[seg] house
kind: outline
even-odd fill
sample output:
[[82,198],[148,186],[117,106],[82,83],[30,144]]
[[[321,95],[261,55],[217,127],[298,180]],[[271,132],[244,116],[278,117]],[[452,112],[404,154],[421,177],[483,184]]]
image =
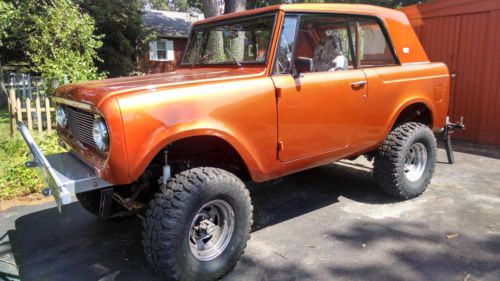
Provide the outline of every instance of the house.
[[453,137],[481,143],[495,144],[500,145],[500,47],[500,0],[437,0],[431,2],[408,6],[401,9],[409,18],[411,24],[424,47],[431,61],[440,61],[446,63],[451,74],[451,88],[449,114],[454,122],[463,116],[466,130],[455,133]]
[[141,72],[148,73],[157,73],[174,71],[182,59],[183,52],[186,46],[190,30],[193,23],[204,18],[203,14],[194,13],[153,10],[145,10],[143,13],[143,19],[146,26],[156,31],[158,39],[149,43],[149,52],[148,52],[139,57],[139,64]]

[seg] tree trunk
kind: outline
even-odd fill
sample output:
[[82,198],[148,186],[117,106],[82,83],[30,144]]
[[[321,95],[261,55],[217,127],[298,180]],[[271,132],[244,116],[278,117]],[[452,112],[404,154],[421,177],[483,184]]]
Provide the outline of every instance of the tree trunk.
[[203,10],[205,18],[208,18],[220,15],[220,4],[219,0],[203,0]]
[[[229,40],[225,45],[222,34],[218,32],[210,34],[207,49],[212,51],[213,62],[216,62],[218,59],[225,60],[231,56],[233,56],[240,61],[244,59],[244,32],[238,32],[238,37]],[[215,17],[221,14],[221,0],[203,0],[203,10],[205,18]],[[246,0],[224,0],[224,14],[240,11],[244,11],[246,7]],[[224,54],[229,51],[232,54]]]
[[225,0],[225,7],[224,14],[226,14],[240,11],[244,11],[246,8],[246,0]]
[[[209,36],[207,45],[207,49],[211,56],[210,62],[216,62],[220,60],[224,60],[224,54],[223,37],[222,33],[218,32],[212,32]],[[211,18],[209,17],[220,16],[221,12],[220,0],[203,0],[203,9],[205,18]],[[208,53],[204,54],[207,55]]]
[[[244,40],[245,36],[244,32],[240,31],[237,37],[229,40],[229,49],[233,56],[235,56],[237,60],[242,61],[244,60]],[[242,11],[246,10],[246,0],[225,0],[225,7],[224,14]]]

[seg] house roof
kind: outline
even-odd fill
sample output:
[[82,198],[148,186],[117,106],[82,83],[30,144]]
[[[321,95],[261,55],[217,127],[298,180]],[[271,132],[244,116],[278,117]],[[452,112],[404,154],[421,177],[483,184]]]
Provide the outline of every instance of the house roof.
[[153,28],[157,32],[160,37],[187,38],[189,34],[191,27],[193,23],[204,18],[202,14],[182,12],[165,11],[155,10],[145,10],[143,13],[143,19],[145,23],[148,27]]

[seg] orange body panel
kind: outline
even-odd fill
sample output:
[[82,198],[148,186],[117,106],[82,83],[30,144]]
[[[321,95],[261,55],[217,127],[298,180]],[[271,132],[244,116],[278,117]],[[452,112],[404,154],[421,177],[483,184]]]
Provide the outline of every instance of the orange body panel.
[[[56,96],[88,104],[104,117],[109,127],[111,143],[109,154],[98,156],[75,144],[60,130],[61,138],[76,151],[78,155],[95,168],[103,179],[115,184],[127,184],[138,179],[156,155],[172,142],[193,136],[212,136],[220,138],[232,146],[241,157],[254,181],[264,181],[350,156],[357,155],[374,150],[383,141],[399,115],[408,106],[415,103],[425,104],[432,114],[433,128],[443,127],[448,107],[449,75],[445,65],[429,62],[406,18],[401,12],[367,5],[326,4],[322,5],[299,4],[275,6],[203,20],[196,25],[265,12],[278,12],[275,30],[279,30],[285,14],[295,12],[311,12],[372,15],[380,18],[388,30],[401,65],[351,70],[342,72],[306,73],[301,78],[294,78],[290,75],[271,75],[271,69],[280,32],[274,32],[267,65],[238,67],[234,66],[182,67],[174,72],[136,77],[120,78],[66,85],[57,89]],[[366,79],[367,85],[353,90],[351,83]],[[410,53],[399,52],[404,48],[410,48]],[[278,152],[278,142],[282,143]]]

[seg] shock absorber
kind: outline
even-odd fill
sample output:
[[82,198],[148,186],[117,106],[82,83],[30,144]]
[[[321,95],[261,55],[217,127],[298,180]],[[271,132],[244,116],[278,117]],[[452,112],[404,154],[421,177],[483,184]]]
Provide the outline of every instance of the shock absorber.
[[169,164],[168,163],[168,149],[165,149],[164,154],[164,162],[162,178],[162,184],[166,185],[166,184],[168,180],[171,176],[171,168]]

